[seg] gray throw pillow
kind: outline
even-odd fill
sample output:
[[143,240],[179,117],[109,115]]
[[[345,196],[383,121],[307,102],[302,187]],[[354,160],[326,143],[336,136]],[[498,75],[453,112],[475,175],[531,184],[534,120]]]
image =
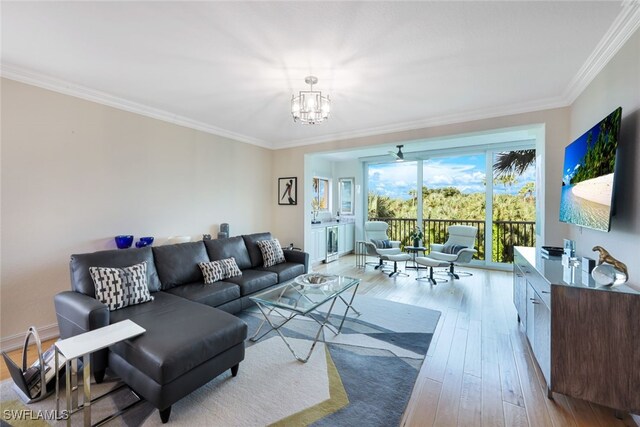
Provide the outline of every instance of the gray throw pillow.
[[371,239],[371,242],[379,249],[385,249],[392,248],[392,246],[389,240],[387,239]]
[[455,254],[459,253],[462,249],[466,249],[468,247],[463,245],[461,245],[449,244],[444,246],[442,252],[448,254]]

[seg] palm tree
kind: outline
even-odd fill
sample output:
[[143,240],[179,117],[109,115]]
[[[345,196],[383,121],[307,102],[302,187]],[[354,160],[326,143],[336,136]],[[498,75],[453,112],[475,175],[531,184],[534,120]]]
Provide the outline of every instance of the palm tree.
[[495,177],[516,174],[521,175],[527,168],[535,163],[535,149],[529,149],[527,150],[517,150],[499,153],[496,155],[496,159],[493,166]]

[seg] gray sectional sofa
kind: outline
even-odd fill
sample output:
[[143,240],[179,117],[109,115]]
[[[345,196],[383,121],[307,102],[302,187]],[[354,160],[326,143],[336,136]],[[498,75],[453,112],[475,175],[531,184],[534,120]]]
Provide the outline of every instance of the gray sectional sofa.
[[[143,335],[122,342],[92,355],[91,366],[96,382],[102,382],[107,366],[138,394],[158,408],[163,422],[168,421],[172,404],[228,369],[234,377],[244,356],[244,341],[247,336],[247,325],[232,314],[251,306],[250,295],[281,283],[308,272],[309,257],[306,252],[284,250],[286,262],[267,268],[262,266],[262,255],[256,241],[272,238],[270,233],[258,233],[222,239],[136,249],[112,250],[84,254],[72,255],[70,263],[72,291],[65,291],[55,296],[54,300],[61,338],[66,338],[129,318],[147,330]],[[126,267],[147,261],[147,283],[154,301],[110,311],[106,305],[95,299],[95,287],[89,271],[89,267]],[[243,275],[205,285],[198,263],[223,259],[234,257]]]

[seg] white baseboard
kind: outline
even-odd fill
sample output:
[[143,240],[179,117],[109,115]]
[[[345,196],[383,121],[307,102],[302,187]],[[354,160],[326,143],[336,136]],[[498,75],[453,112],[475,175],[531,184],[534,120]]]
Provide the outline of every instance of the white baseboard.
[[[25,332],[1,338],[0,341],[0,351],[11,351],[22,347],[23,346],[26,334],[26,330]],[[57,323],[56,324],[46,325],[48,326],[37,327],[37,331],[42,341],[45,341],[59,336],[59,331]],[[30,344],[34,341],[30,340]]]

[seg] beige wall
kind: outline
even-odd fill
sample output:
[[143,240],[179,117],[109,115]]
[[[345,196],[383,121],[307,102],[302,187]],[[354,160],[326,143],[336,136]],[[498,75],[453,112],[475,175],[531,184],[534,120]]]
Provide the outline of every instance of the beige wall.
[[[544,124],[543,147],[536,147],[544,159],[544,180],[548,183],[560,182],[562,174],[562,159],[564,147],[569,139],[569,108],[555,109],[507,116],[383,135],[317,144],[280,150],[276,150],[273,159],[274,182],[276,176],[298,176],[299,195],[304,194],[305,186],[311,186],[304,179],[305,154],[332,151],[348,148],[371,146],[386,144],[380,151],[384,153],[398,142],[479,132],[514,127]],[[298,206],[274,206],[272,232],[285,242],[295,242],[297,246],[303,245],[305,220],[309,218],[308,209],[300,195]],[[562,244],[562,237],[567,235],[567,226],[558,221],[560,186],[554,185],[546,185],[545,200],[541,201],[546,221],[543,240],[548,244]]]
[[631,282],[640,286],[640,264],[637,257],[640,252],[640,30],[638,30],[575,101],[571,107],[570,128],[571,140],[581,135],[617,107],[622,106],[622,116],[615,186],[616,198],[615,206],[617,211],[611,222],[611,229],[609,233],[571,226],[570,235],[577,243],[577,255],[594,257],[598,254],[591,252],[593,246],[600,245],[607,249],[616,257],[628,265]]
[[69,254],[115,247],[113,235],[156,236],[159,244],[170,235],[189,235],[199,239],[203,233],[217,234],[219,223],[228,222],[234,235],[271,229],[272,182],[271,151],[16,82],[2,78],[1,213],[1,233],[0,332],[3,339],[25,331],[30,324],[42,327],[56,323],[52,295],[69,288]]

